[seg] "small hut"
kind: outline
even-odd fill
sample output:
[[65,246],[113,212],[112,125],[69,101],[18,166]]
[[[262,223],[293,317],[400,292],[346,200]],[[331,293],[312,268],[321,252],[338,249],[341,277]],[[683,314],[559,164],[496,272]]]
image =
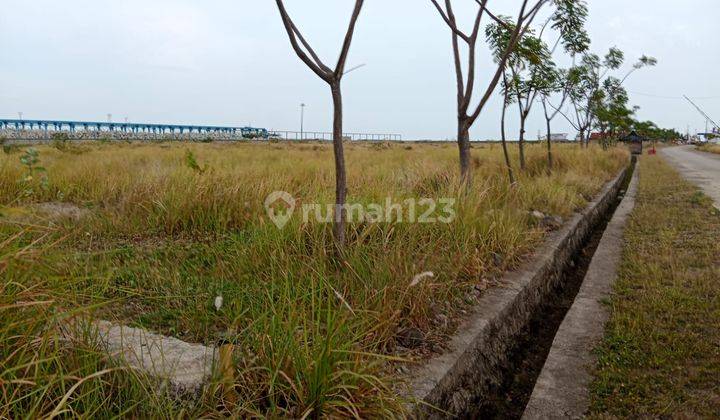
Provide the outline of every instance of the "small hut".
[[643,142],[645,138],[641,136],[634,130],[627,135],[621,138],[620,137],[620,141],[627,143],[630,150],[633,155],[642,155],[643,149]]

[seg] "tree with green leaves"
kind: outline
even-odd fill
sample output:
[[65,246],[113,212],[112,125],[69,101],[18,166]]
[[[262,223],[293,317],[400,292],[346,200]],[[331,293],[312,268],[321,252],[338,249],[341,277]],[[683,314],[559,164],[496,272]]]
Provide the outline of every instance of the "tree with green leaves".
[[[612,47],[602,59],[596,54],[588,53],[584,54],[579,65],[574,66],[572,73],[573,79],[569,96],[572,109],[572,117],[562,112],[561,113],[565,118],[579,133],[579,140],[586,148],[589,143],[590,135],[596,116],[596,112],[603,100],[603,94],[602,89],[611,71],[619,69],[624,61],[624,53],[616,47]],[[656,65],[657,59],[643,55],[633,66],[631,70],[618,82],[620,86],[633,73],[641,68]]]
[[660,128],[657,124],[652,121],[633,121],[631,129],[637,132],[641,136],[651,140],[666,142],[684,138],[683,134],[674,129],[668,129]]
[[[476,76],[476,55],[482,20],[484,16],[500,25],[505,25],[507,21],[499,19],[487,6],[488,0],[475,0],[478,6],[474,16],[472,29],[468,33],[460,29],[453,9],[451,0],[445,0],[441,6],[442,0],[430,0],[445,23],[450,28],[457,89],[457,140],[459,151],[460,169],[462,181],[468,185],[471,181],[470,137],[469,131],[479,116],[501,79],[506,61],[514,50],[517,44],[545,4],[553,3],[553,0],[522,0],[516,17],[510,20],[513,28],[508,28],[509,38],[504,49],[493,67],[490,82],[484,86],[481,97],[476,105],[471,106],[475,92]],[[465,61],[461,49],[461,42],[465,47],[467,57]]]
[[628,132],[633,123],[633,116],[637,108],[628,106],[629,98],[626,90],[622,85],[622,81],[614,77],[608,77],[603,83],[594,106],[595,121],[594,126],[600,133],[603,139],[608,139],[615,138],[618,132]]
[[[525,158],[524,149],[526,121],[539,93],[539,87],[544,86],[549,69],[553,66],[549,50],[544,42],[529,29],[523,35],[506,61],[503,77],[502,91],[506,106],[510,104],[516,104],[519,115],[520,127],[518,141],[520,170],[525,170]],[[506,17],[499,17],[505,20],[504,24],[491,24],[486,29],[486,36],[494,54],[496,62],[500,61],[502,52],[507,48],[513,25]]]
[[[548,61],[543,68],[543,75],[536,87],[539,92],[546,124],[546,136],[548,171],[552,171],[553,165],[551,124],[563,107],[569,96],[572,83],[575,79],[570,70],[557,68],[552,61]],[[574,59],[578,55],[584,53],[588,50],[590,43],[590,38],[585,28],[585,24],[588,16],[588,8],[585,1],[564,0],[558,2],[556,13],[563,17],[553,19],[554,23],[551,27],[560,33],[551,51],[551,57],[561,43],[564,51]],[[550,97],[555,94],[560,94],[560,102],[557,108],[550,106]]]
[[[503,88],[504,106],[513,103],[517,104],[521,129],[518,136],[520,169],[525,170],[525,159],[524,148],[527,119],[539,96],[542,99],[561,89],[563,85],[560,80],[561,75],[553,62],[552,55],[560,44],[569,53],[573,55],[583,52],[588,48],[590,40],[584,28],[588,12],[586,3],[581,0],[559,0],[555,2],[556,10],[545,23],[536,37],[531,29],[525,33],[506,62],[503,78]],[[512,23],[502,16],[503,24],[499,22],[489,25],[486,29],[486,37],[492,49],[496,62],[499,62],[501,52],[506,48],[509,41]],[[548,28],[554,29],[558,34],[552,51],[543,40],[543,35]],[[548,163],[552,166],[550,135],[548,131]],[[503,109],[503,118],[501,123],[504,130],[504,121],[505,109]],[[546,118],[551,119],[555,116],[549,117],[546,111]]]

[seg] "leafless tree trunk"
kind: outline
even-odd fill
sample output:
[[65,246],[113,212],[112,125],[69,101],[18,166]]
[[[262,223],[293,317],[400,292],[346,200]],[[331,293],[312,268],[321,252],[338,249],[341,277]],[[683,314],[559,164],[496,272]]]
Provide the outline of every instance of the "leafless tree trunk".
[[519,154],[520,170],[523,171],[526,169],[525,155],[524,151],[525,133],[526,118],[527,116],[524,112],[522,104],[518,97],[518,105],[520,108],[520,127],[518,143],[519,149]]
[[354,34],[356,24],[365,0],[356,0],[352,14],[337,63],[334,70],[324,64],[303,36],[287,12],[282,0],[276,0],[277,6],[293,49],[301,60],[315,73],[330,86],[334,106],[333,129],[333,147],[335,164],[336,180],[335,216],[333,230],[336,247],[341,250],[345,247],[347,218],[346,199],[347,191],[345,163],[343,145],[343,119],[341,81],[345,71],[345,65]]
[[[551,138],[551,122],[556,118],[558,114],[564,115],[561,110],[569,96],[569,87],[567,84],[562,92],[562,98],[558,108],[551,104],[547,95],[541,95],[541,101],[543,106],[545,121],[546,119],[547,139],[548,172],[551,172],[553,168],[552,143]],[[551,114],[549,111],[548,106],[554,110]]]
[[[475,0],[479,7],[476,15],[471,33],[467,34],[458,28],[457,21],[452,7],[451,0],[444,0],[444,6],[440,5],[439,0],[430,0],[437,10],[443,20],[451,30],[451,34],[457,89],[458,138],[461,178],[468,186],[471,182],[470,149],[470,140],[469,131],[494,91],[504,71],[507,60],[516,47],[518,42],[536,16],[539,11],[549,0],[537,0],[533,6],[528,8],[529,0],[523,0],[509,43],[496,66],[495,72],[478,103],[475,107],[471,109],[471,102],[475,88],[476,56],[477,44],[482,17],[485,15],[502,25],[507,25],[486,8],[488,0]],[[463,41],[467,49],[467,63],[464,67],[460,49],[460,41]]]
[[505,125],[507,104],[508,100],[507,92],[505,92],[504,97],[503,106],[501,116],[501,140],[504,156],[506,166],[508,173],[510,184],[513,185],[516,183],[511,163],[507,146]]
[[551,134],[551,121],[552,119],[548,112],[546,101],[543,98],[542,102],[546,124],[546,130],[547,151],[548,173],[552,172],[553,166],[552,146],[551,139],[552,135]]
[[347,217],[345,204],[347,191],[346,182],[346,173],[343,142],[343,118],[342,95],[339,81],[331,85],[331,90],[334,108],[333,121],[333,147],[335,164],[336,180],[336,196],[335,211],[334,236],[337,243],[341,249],[345,243],[345,226]]

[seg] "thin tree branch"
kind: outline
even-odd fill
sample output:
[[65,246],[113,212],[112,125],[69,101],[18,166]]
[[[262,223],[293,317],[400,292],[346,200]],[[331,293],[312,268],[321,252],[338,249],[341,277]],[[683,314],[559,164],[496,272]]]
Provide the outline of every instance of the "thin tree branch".
[[[326,71],[322,68],[314,61],[307,54],[298,43],[297,35],[297,29],[295,25],[286,10],[282,0],[276,0],[277,6],[290,41],[293,48],[299,58],[314,72],[322,79],[329,83],[330,83],[332,74]],[[314,52],[310,54],[314,55]]]
[[302,34],[292,20],[289,20],[293,30],[297,37],[318,66],[320,68],[324,71],[329,73],[333,71],[324,64],[320,58],[317,55],[313,49],[305,39]]
[[509,57],[516,47],[519,41],[526,32],[540,9],[538,6],[544,5],[547,0],[538,0],[537,4],[533,7],[534,12],[529,14],[527,22],[523,19],[528,0],[524,0],[518,16],[518,20],[510,42],[506,48],[498,65],[498,67],[488,88],[470,118],[471,125],[476,120],[487,102],[491,96],[500,78]]
[[336,67],[334,74],[335,79],[339,81],[344,73],[345,64],[353,37],[356,24],[362,8],[364,0],[356,0],[355,6],[353,12],[345,37],[340,55]]
[[[500,19],[488,9],[486,8],[485,7],[485,12],[492,20],[506,29],[510,29],[506,22]],[[480,0],[474,0],[477,2],[476,3],[480,4]],[[487,3],[487,0],[484,2]]]
[[[456,72],[456,77],[457,91],[456,98],[459,109],[463,109],[465,101],[463,93],[465,91],[464,84],[464,78],[459,45],[458,40],[459,36],[456,32],[452,32],[451,34],[453,53],[454,64]],[[456,21],[450,0],[446,0],[447,17],[452,26],[456,26]],[[472,45],[470,42],[468,42],[469,49]]]
[[[445,12],[436,0],[430,0],[435,7],[442,18],[448,26],[453,32],[456,35],[466,42],[470,41],[469,40],[469,36],[464,33],[460,30],[458,28],[455,22],[450,19],[449,14],[446,14]],[[446,6],[450,5],[449,4],[449,0],[446,0]]]
[[536,14],[537,14],[544,4],[548,2],[550,0],[538,0],[538,1],[535,5],[522,19],[523,21],[531,18],[532,16],[533,20]]
[[560,108],[555,107],[552,103],[548,101],[547,103],[558,113],[563,116],[570,125],[576,130],[580,131],[580,126],[575,124]]
[[467,83],[460,108],[462,113],[466,114],[472,98],[474,88],[475,80],[476,52],[476,46],[483,13],[487,10],[486,7],[488,0],[477,1],[480,6],[480,8],[477,13],[472,34],[468,43],[468,62]]

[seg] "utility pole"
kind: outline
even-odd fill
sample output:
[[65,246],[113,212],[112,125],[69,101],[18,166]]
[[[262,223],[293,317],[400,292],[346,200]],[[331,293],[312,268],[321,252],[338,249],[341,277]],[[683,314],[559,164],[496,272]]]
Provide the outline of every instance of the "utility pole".
[[304,140],[304,109],[306,106],[305,102],[300,104],[301,110],[301,125],[300,130],[301,140]]
[[[697,105],[688,97],[685,94],[684,97],[706,120],[706,126],[708,122],[708,121],[713,124],[714,127],[720,128],[720,125],[719,125],[712,119]],[[706,133],[707,131],[707,126],[705,131]]]

